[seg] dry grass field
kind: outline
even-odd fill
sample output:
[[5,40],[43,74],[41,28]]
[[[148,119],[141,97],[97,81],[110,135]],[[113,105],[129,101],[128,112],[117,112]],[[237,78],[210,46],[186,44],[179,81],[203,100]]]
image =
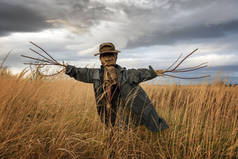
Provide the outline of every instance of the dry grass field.
[[116,129],[113,138],[109,142],[109,130],[101,123],[96,111],[94,95],[92,85],[82,83],[77,81],[64,79],[44,79],[32,80],[28,78],[22,78],[20,74],[13,76],[3,70],[0,74],[0,158],[88,158],[106,159],[114,151],[114,158],[120,158],[124,159],[131,158],[165,159],[170,158],[185,158],[189,159],[196,158],[206,158],[210,159],[219,158],[236,158],[238,155],[238,87],[227,87],[223,85],[203,85],[197,86],[193,85],[185,86],[170,85],[166,86],[156,85],[142,85],[154,104],[159,115],[167,121],[169,128],[165,131],[157,133],[152,133],[143,126],[128,130]]

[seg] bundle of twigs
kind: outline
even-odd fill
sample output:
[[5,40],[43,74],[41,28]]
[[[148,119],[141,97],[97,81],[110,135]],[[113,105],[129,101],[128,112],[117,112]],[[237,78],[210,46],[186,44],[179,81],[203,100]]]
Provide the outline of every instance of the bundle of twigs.
[[[198,50],[199,49],[196,49],[194,50],[189,54],[183,58],[180,62],[178,62],[179,60],[182,56],[182,53],[176,60],[176,61],[171,64],[165,71],[161,70],[157,70],[158,75],[161,75],[175,78],[184,79],[199,79],[209,77],[209,75],[200,76],[194,77],[185,77],[177,76],[169,74],[167,73],[174,73],[189,72],[197,70],[204,68],[208,66],[207,63],[207,62],[199,64],[199,65],[191,67],[178,69],[184,61]],[[177,65],[174,64],[178,63],[177,64]]]
[[[33,44],[36,47],[42,51],[41,53],[31,48],[30,49],[32,52],[40,56],[42,58],[30,57],[32,56],[20,55],[23,57],[29,59],[34,60],[34,62],[30,62],[26,63],[23,64],[29,65],[44,66],[51,65],[67,67],[66,66],[63,62],[63,64],[60,63],[56,60],[45,50],[36,44],[32,42],[29,43]],[[64,71],[64,67],[62,70],[56,73],[49,75],[43,75],[46,76],[53,76],[58,74]]]

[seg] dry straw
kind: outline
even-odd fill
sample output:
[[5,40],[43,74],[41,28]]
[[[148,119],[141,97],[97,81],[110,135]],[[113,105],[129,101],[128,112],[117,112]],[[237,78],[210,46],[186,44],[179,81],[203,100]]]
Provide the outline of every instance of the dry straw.
[[238,154],[238,91],[237,87],[228,87],[224,85],[196,85],[182,86],[170,85],[166,86],[154,85],[142,85],[155,107],[159,115],[163,116],[170,127],[168,130],[158,133],[152,133],[144,127],[130,128],[126,130],[116,127],[112,138],[110,138],[110,131],[101,122],[97,114],[92,86],[71,80],[57,80],[53,82],[49,80],[32,80],[15,76],[6,76],[0,75],[0,158],[108,158],[113,153],[114,158],[120,158],[124,159],[131,158],[188,158],[206,158],[210,159],[217,158],[236,158]]
[[[108,158],[112,156],[119,159],[146,158],[146,159],[155,158],[167,159],[168,158],[206,158],[210,159],[237,158],[238,154],[238,91],[237,87],[228,87],[225,85],[192,85],[184,86],[170,85],[166,86],[156,85],[142,85],[155,107],[159,115],[163,116],[170,126],[168,130],[158,133],[152,133],[144,127],[130,128],[126,130],[116,127],[111,138],[110,131],[101,123],[96,110],[92,85],[85,84],[71,80],[57,80],[53,82],[48,80],[32,80],[28,78],[23,78],[24,70],[20,76],[7,75],[0,75],[0,158],[100,158]],[[175,65],[172,70],[178,70]],[[204,65],[198,65],[199,68]]]

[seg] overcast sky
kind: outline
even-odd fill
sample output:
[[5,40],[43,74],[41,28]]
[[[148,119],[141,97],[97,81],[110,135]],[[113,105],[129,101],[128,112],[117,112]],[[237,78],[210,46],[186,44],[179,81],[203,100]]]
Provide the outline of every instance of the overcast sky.
[[33,41],[45,49],[57,59],[66,61],[67,63],[81,67],[88,65],[91,67],[100,66],[99,58],[92,55],[98,51],[98,44],[105,42],[113,42],[121,52],[118,60],[118,64],[130,68],[148,67],[148,65],[152,65],[156,69],[168,67],[182,52],[185,55],[197,48],[199,49],[188,61],[185,65],[193,65],[208,61],[209,66],[238,66],[238,0],[131,0],[47,0],[0,0],[0,59],[2,59],[6,53],[13,50],[6,64],[14,71],[24,68],[25,59],[20,58],[20,54],[32,55],[28,49],[32,47],[28,41]]

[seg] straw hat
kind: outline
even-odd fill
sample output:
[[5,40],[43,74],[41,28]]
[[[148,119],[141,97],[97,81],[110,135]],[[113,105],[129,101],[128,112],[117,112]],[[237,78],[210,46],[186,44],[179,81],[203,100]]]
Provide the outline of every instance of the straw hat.
[[102,43],[101,45],[100,43],[99,49],[99,53],[94,54],[94,56],[100,55],[106,53],[116,53],[116,54],[121,51],[116,50],[114,44],[112,43]]

